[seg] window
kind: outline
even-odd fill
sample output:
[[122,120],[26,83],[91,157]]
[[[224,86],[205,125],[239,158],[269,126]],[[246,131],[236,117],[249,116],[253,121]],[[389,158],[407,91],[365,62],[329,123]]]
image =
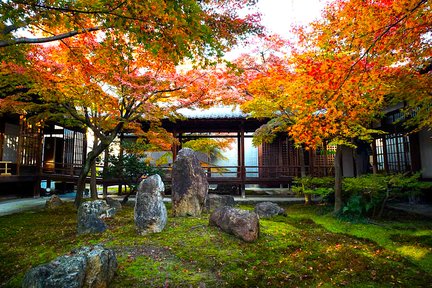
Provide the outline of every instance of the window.
[[379,171],[396,172],[404,172],[411,171],[411,163],[410,146],[409,137],[404,135],[400,133],[392,133],[394,134],[389,134],[375,140],[377,160],[377,168]]

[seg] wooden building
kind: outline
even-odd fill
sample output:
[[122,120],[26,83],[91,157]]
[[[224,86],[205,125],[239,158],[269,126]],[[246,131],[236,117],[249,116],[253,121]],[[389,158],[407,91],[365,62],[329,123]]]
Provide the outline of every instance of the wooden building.
[[51,125],[44,127],[28,123],[24,116],[14,115],[1,116],[0,127],[0,196],[10,194],[16,194],[18,190],[20,195],[32,196],[40,196],[41,182],[45,183],[45,186],[50,187],[51,181],[56,182],[55,187],[57,189],[63,190],[68,186],[71,191],[86,154],[86,139],[84,130],[66,128],[55,125]]

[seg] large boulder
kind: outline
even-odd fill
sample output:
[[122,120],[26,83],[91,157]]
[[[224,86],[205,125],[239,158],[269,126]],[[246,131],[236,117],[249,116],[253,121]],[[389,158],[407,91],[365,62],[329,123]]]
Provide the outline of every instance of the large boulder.
[[139,234],[144,235],[150,233],[154,233],[161,232],[164,228],[167,222],[167,211],[161,194],[164,190],[164,183],[159,175],[152,175],[146,179],[142,180],[137,191],[135,204],[134,215],[135,224]]
[[64,204],[63,202],[58,195],[55,194],[51,196],[50,199],[47,200],[45,204],[45,208],[51,210],[51,209],[55,209],[63,205]]
[[107,212],[110,213],[110,208],[106,201],[102,200],[96,200],[92,201],[83,202],[80,206],[78,210],[78,222],[77,226],[78,234],[99,233],[103,232],[108,228],[102,219],[107,217]]
[[220,228],[224,231],[237,237],[247,242],[252,242],[258,239],[259,235],[259,218],[256,213],[227,206],[223,207],[215,210],[210,216],[209,225],[212,226],[216,226]]
[[208,212],[214,211],[216,209],[226,206],[234,207],[235,205],[235,201],[233,196],[229,195],[228,195],[208,194],[208,196],[206,202],[206,208]]
[[173,165],[172,174],[172,190],[173,216],[200,216],[205,206],[205,202],[208,194],[208,187],[209,187],[206,174],[200,165],[199,161],[195,152],[188,148],[184,148],[179,151],[179,153]]
[[82,287],[103,288],[107,288],[114,276],[117,266],[117,260],[114,252],[99,245],[92,247],[82,247],[81,249],[72,251],[70,254],[59,257],[49,263],[40,265],[29,270],[25,275],[22,285],[23,288],[39,288],[43,287],[50,288],[78,288]]
[[255,213],[259,215],[259,217],[264,218],[270,218],[277,215],[286,215],[285,210],[278,205],[278,204],[271,202],[263,202],[256,204],[256,205],[254,209]]

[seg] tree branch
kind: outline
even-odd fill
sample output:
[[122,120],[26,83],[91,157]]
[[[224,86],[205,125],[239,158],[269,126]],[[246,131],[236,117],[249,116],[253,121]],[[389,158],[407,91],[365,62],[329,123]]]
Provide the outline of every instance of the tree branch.
[[49,42],[56,41],[75,36],[76,35],[82,34],[95,31],[98,31],[102,29],[102,27],[96,26],[97,27],[85,28],[81,29],[64,33],[53,36],[47,37],[37,38],[33,38],[23,37],[14,39],[4,40],[0,41],[0,48],[19,44],[36,44]]
[[384,37],[392,28],[397,26],[400,23],[406,19],[412,13],[416,10],[422,5],[426,3],[429,0],[420,0],[416,5],[415,7],[411,9],[402,17],[396,21],[387,26],[385,30],[377,36],[374,40],[365,51],[350,67],[347,74],[346,75],[336,91],[339,91],[343,86],[349,78],[354,69],[355,66],[365,57],[366,57],[376,44],[376,43]]

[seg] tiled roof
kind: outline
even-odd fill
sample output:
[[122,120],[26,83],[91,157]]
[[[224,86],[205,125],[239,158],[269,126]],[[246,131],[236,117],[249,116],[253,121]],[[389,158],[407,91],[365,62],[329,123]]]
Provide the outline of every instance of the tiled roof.
[[232,119],[245,118],[249,115],[245,113],[237,106],[224,106],[220,105],[216,106],[206,109],[196,108],[183,108],[176,111],[183,116],[188,119]]

